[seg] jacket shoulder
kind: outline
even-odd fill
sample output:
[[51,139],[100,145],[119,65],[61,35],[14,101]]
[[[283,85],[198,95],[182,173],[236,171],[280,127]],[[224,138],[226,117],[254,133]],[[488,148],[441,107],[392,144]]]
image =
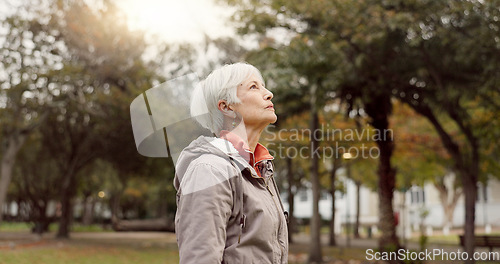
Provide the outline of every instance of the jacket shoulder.
[[191,161],[186,171],[182,177],[182,180],[180,186],[183,195],[203,190],[222,183],[238,175],[238,172],[235,167],[231,164],[230,160],[213,154],[203,154]]

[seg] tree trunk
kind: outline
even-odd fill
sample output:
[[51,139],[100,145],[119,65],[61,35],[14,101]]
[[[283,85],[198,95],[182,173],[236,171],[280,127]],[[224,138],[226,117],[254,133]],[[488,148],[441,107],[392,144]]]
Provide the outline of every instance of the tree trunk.
[[82,217],[82,224],[87,226],[92,224],[94,216],[95,199],[89,196],[86,196],[84,200],[84,205]]
[[[448,109],[448,114],[456,123],[459,127],[462,133],[465,135],[470,146],[470,155],[466,155],[466,151],[461,148],[445,130],[435,115],[429,107],[408,104],[420,114],[424,116],[429,120],[436,130],[442,141],[444,146],[454,161],[454,167],[460,175],[462,181],[465,198],[465,206],[464,249],[471,257],[474,251],[475,217],[475,207],[477,191],[477,183],[479,171],[479,155],[478,151],[479,147],[477,138],[472,132],[471,125],[464,120],[460,119],[460,115],[453,111],[457,109]],[[476,263],[473,259],[465,260],[465,263],[470,264]]]
[[288,239],[289,243],[293,243],[293,234],[295,230],[296,226],[294,215],[294,196],[293,187],[295,186],[295,182],[293,172],[292,161],[293,160],[289,157],[286,158],[287,164],[287,170],[288,190],[287,188],[288,195],[289,213],[288,234]]
[[[462,183],[464,184],[465,202],[465,228],[464,232],[465,244],[465,250],[470,257],[474,254],[475,219],[477,192],[477,186],[479,171],[479,146],[478,141],[471,131],[470,127],[464,127],[465,122],[461,123],[455,117],[454,119],[459,125],[464,134],[465,134],[471,149],[470,158],[463,160],[467,160],[466,166],[462,171]],[[464,263],[471,264],[476,262],[471,258]]]
[[119,213],[120,207],[120,201],[123,190],[119,190],[112,194],[110,199],[111,215],[111,220],[112,224],[116,223],[119,221],[120,217]]
[[[390,163],[394,148],[392,133],[389,129],[389,124],[388,117],[390,113],[390,108],[391,104],[390,99],[383,96],[379,96],[371,99],[371,103],[365,106],[368,114],[372,119],[371,123],[375,130],[377,139],[376,142],[380,152],[378,172],[379,217],[379,226],[382,235],[379,239],[379,248],[381,252],[394,252],[398,250],[400,246],[396,233],[396,227],[393,208],[393,197],[396,179],[396,172]],[[390,261],[390,263],[400,263],[400,261]]]
[[34,203],[33,209],[35,216],[33,220],[34,220],[34,227],[32,228],[32,232],[38,234],[43,234],[43,233],[48,231],[49,226],[52,220],[48,218],[46,214],[47,202],[43,202],[39,204]]
[[61,218],[60,216],[58,231],[56,237],[66,239],[64,238],[69,238],[69,234],[72,217],[72,203],[69,191],[65,190],[63,190],[63,194],[61,198]]
[[313,214],[311,218],[311,239],[308,263],[322,263],[322,256],[320,236],[321,221],[319,211],[320,186],[318,170],[319,155],[316,151],[318,147],[318,142],[316,133],[319,133],[318,129],[319,125],[318,115],[316,107],[316,95],[317,85],[311,85],[310,94],[310,98],[311,118],[310,122],[311,136],[311,159],[310,176],[312,185],[313,201]]
[[462,194],[462,189],[455,187],[454,181],[447,186],[445,182],[445,178],[450,176],[446,176],[438,180],[438,182],[433,183],[439,193],[439,197],[443,208],[444,215],[443,224],[443,228],[447,227],[451,227],[453,224],[453,215],[458,201]]
[[69,238],[70,227],[73,217],[73,207],[72,200],[75,194],[76,186],[74,170],[69,168],[68,173],[65,174],[61,191],[61,216],[59,220],[59,225],[56,237],[64,239]]
[[[470,257],[474,254],[474,250],[475,222],[475,214],[477,191],[477,185],[476,187],[477,179],[477,174],[471,174],[463,173],[462,178],[462,182],[464,183],[465,205],[465,217],[464,240],[465,238],[464,248]],[[466,260],[465,263],[470,264],[475,263],[473,259],[469,260]]]
[[6,140],[6,151],[3,153],[0,165],[1,166],[0,171],[0,223],[2,222],[3,212],[3,208],[6,201],[7,192],[12,178],[12,170],[15,163],[16,156],[20,149],[24,143],[27,135],[24,133],[19,133],[8,136],[5,140]]
[[455,189],[455,193],[453,197],[452,201],[449,205],[446,212],[445,213],[448,224],[451,227],[453,224],[453,217],[456,206],[458,202],[458,200],[461,196],[461,190],[460,192],[456,190]]
[[335,227],[335,223],[336,207],[335,202],[336,202],[335,198],[336,184],[336,173],[339,161],[340,160],[336,158],[332,159],[332,170],[330,173],[330,194],[332,198],[331,210],[332,214],[329,231],[329,245],[332,246],[336,246]]
[[393,195],[395,183],[395,171],[390,164],[390,158],[392,150],[392,144],[387,144],[383,142],[378,142],[379,147],[381,150],[380,163],[378,171],[379,177],[378,185],[379,203],[379,225],[382,235],[379,240],[379,246],[382,251],[392,251],[399,248],[399,242],[396,236],[395,227],[395,223],[393,207]]
[[360,214],[360,192],[361,182],[357,181],[354,181],[356,185],[356,217],[354,231],[354,237],[356,238],[360,238],[359,232],[360,220],[359,222]]

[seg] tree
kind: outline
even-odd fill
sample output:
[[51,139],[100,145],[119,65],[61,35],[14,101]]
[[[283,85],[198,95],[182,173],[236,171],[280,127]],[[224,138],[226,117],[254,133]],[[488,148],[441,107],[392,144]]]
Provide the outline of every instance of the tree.
[[[72,209],[71,200],[76,194],[77,172],[99,156],[108,161],[120,156],[133,149],[133,140],[123,138],[123,133],[131,135],[130,124],[126,109],[137,90],[152,87],[155,79],[159,79],[154,71],[149,68],[155,65],[144,61],[143,55],[147,46],[142,32],[130,32],[123,16],[113,3],[105,1],[102,8],[96,8],[79,1],[70,1],[64,3],[58,2],[53,10],[51,23],[44,25],[46,32],[58,31],[57,38],[63,39],[66,49],[63,68],[55,73],[54,84],[62,90],[58,96],[65,98],[66,103],[54,112],[53,126],[44,130],[47,135],[46,144],[52,145],[53,150],[59,152],[63,186],[61,191],[62,214],[57,237],[68,237],[69,225]],[[121,152],[116,150],[118,142],[125,140],[129,143],[122,146]],[[51,142],[55,135],[62,139],[58,142]],[[122,166],[138,165],[137,161]],[[137,160],[137,154],[127,158]]]
[[356,187],[355,193],[356,197],[355,220],[353,230],[353,234],[355,238],[360,238],[359,232],[361,224],[360,220],[361,212],[361,186],[363,185],[369,189],[376,190],[377,183],[377,176],[373,168],[377,166],[376,159],[372,157],[359,157],[354,159],[345,161],[346,165],[346,169],[349,172],[347,176],[351,179]]
[[[28,67],[24,65],[18,66],[25,71],[33,69],[33,73],[25,74],[30,81],[33,75],[38,78],[33,90],[39,86],[43,89],[33,101],[38,102],[42,98],[44,103],[51,106],[45,111],[38,109],[31,117],[32,121],[44,111],[48,116],[47,123],[40,129],[43,135],[43,144],[53,151],[53,156],[60,166],[60,181],[63,185],[60,191],[63,215],[60,222],[59,237],[67,237],[72,210],[71,201],[77,193],[79,178],[78,171],[99,157],[114,164],[119,170],[129,172],[138,171],[144,164],[136,151],[131,131],[128,105],[137,94],[157,84],[163,79],[156,71],[165,67],[166,51],[179,56],[185,55],[190,51],[185,49],[181,52],[165,48],[154,60],[146,61],[143,56],[148,46],[141,32],[132,32],[128,30],[125,19],[112,2],[103,1],[101,5],[91,6],[79,1],[55,1],[42,4],[38,9],[34,7],[25,23],[29,30],[13,30],[13,32],[25,32],[20,36],[29,36],[45,45],[39,53],[51,59],[47,64],[54,67]],[[188,57],[183,57],[188,59],[186,64],[182,65],[183,60],[178,60],[179,65],[162,74],[166,77],[170,74],[180,74],[190,66]],[[19,17],[12,17],[13,24],[18,23]],[[35,49],[33,61],[37,61]],[[9,100],[18,98],[10,95]],[[20,114],[27,110],[18,109]],[[16,82],[15,73],[11,79]],[[17,89],[7,89],[13,93]],[[24,88],[20,89],[19,99]],[[179,57],[172,56],[167,60]],[[130,174],[119,174],[125,176]]]
[[[290,53],[290,61],[297,57],[297,65],[303,69],[300,75],[306,77],[306,84],[310,89],[324,92],[322,80],[338,80],[327,86],[330,90],[337,91],[337,95],[343,97],[354,108],[355,100],[360,100],[366,113],[370,116],[372,126],[376,129],[379,140],[377,144],[381,152],[379,170],[380,223],[383,235],[379,242],[383,250],[399,248],[399,244],[395,234],[395,226],[392,207],[392,199],[395,182],[395,171],[390,162],[393,150],[392,134],[389,138],[385,134],[389,129],[388,118],[391,112],[391,93],[381,87],[392,87],[385,74],[380,74],[379,62],[388,63],[396,55],[391,53],[394,35],[384,34],[384,38],[374,37],[375,33],[368,33],[366,38],[361,38],[361,31],[355,25],[371,23],[364,14],[368,12],[381,12],[385,11],[375,7],[370,8],[369,3],[308,2],[304,3],[297,1],[286,2],[274,1],[268,4],[244,3],[237,1],[242,10],[238,17],[240,22],[244,23],[241,33],[257,32],[265,36],[268,29],[279,27],[287,29],[292,39],[289,45],[283,44],[282,48],[293,47],[295,43],[303,43],[300,52]],[[314,229],[309,263],[321,261],[321,256]],[[311,116],[312,125],[315,117]],[[361,43],[366,39],[369,43]],[[362,49],[357,45],[362,44]],[[380,47],[384,49],[375,49]]]
[[[354,69],[366,69],[357,72],[370,83],[380,84],[387,83],[378,87],[385,96],[392,94],[399,99],[408,103],[420,114],[426,116],[436,129],[444,145],[455,162],[455,167],[461,176],[466,196],[466,250],[471,255],[473,251],[475,200],[479,158],[479,139],[477,135],[483,128],[476,126],[471,118],[475,106],[482,106],[477,104],[470,105],[478,96],[484,99],[484,94],[495,95],[494,84],[498,82],[492,69],[498,62],[498,45],[493,36],[498,35],[498,28],[492,25],[491,13],[498,13],[491,1],[483,2],[460,1],[455,5],[448,2],[433,2],[437,5],[429,5],[423,2],[416,1],[408,4],[400,2],[383,2],[378,6],[368,6],[366,10],[376,18],[359,24],[367,17],[354,13],[353,30],[340,29],[341,22],[331,24],[331,28],[342,39],[346,40],[350,48],[345,55],[353,61]],[[465,140],[463,145],[458,143],[440,121],[436,111],[442,111],[455,123]],[[477,43],[471,35],[484,37],[485,43],[476,48]],[[481,100],[483,104],[492,106],[491,100]],[[376,75],[369,74],[371,69],[376,69]],[[365,104],[365,110],[371,116],[369,107]],[[480,88],[476,91],[468,88],[472,86]],[[361,98],[370,94],[364,91]],[[471,54],[466,50],[475,50]],[[388,211],[381,214],[389,215]],[[382,119],[381,124],[386,122]]]
[[14,167],[13,179],[9,193],[10,199],[18,201],[18,206],[21,201],[28,206],[29,210],[27,210],[28,218],[27,220],[33,223],[32,231],[39,234],[47,232],[50,224],[56,220],[54,215],[48,215],[49,203],[57,198],[57,189],[53,188],[58,185],[57,173],[53,162],[47,154],[47,151],[40,142],[40,133],[36,130],[27,138],[26,145],[19,152],[18,157],[22,162]]
[[328,124],[326,131],[322,131],[327,136],[324,142],[326,146],[334,150],[334,154],[331,158],[331,164],[329,190],[332,196],[332,219],[330,223],[330,246],[335,243],[334,225],[335,227],[335,191],[342,189],[336,178],[336,171],[341,168],[349,171],[347,177],[355,183],[356,187],[356,208],[354,232],[355,237],[359,236],[358,232],[360,224],[360,188],[362,184],[375,190],[376,182],[376,176],[372,168],[376,166],[376,156],[372,155],[372,151],[376,148],[371,136],[373,132],[368,123],[369,119],[363,112],[349,111],[348,105],[342,103],[341,99],[335,99],[327,103],[322,123]]
[[[481,147],[489,137],[479,137],[492,132],[484,126],[484,120],[479,122],[471,118],[476,114],[498,110],[498,104],[491,98],[498,98],[498,48],[498,9],[493,1],[435,1],[430,4],[426,1],[387,1],[372,0],[363,2],[347,1],[317,1],[311,2],[289,1],[273,1],[262,3],[239,1],[227,1],[239,6],[241,11],[236,16],[239,22],[243,22],[241,33],[257,32],[262,37],[270,36],[275,28],[284,29],[287,33],[281,46],[289,46],[288,39],[303,39],[309,50],[325,52],[335,50],[340,51],[341,65],[325,64],[331,69],[336,69],[336,95],[344,98],[354,110],[362,110],[370,117],[372,126],[379,131],[377,143],[381,153],[378,172],[379,177],[380,223],[383,235],[379,241],[382,250],[393,250],[399,247],[395,232],[392,203],[392,197],[396,181],[396,171],[391,159],[394,149],[392,138],[382,137],[389,127],[389,117],[392,112],[392,98],[396,98],[408,104],[419,114],[426,117],[436,130],[439,137],[454,163],[454,170],[460,175],[466,199],[466,251],[472,255],[473,245],[476,186],[480,173]],[[443,120],[454,122],[459,132],[458,138],[444,125]],[[495,114],[481,115],[490,121]],[[300,52],[307,62],[309,54]],[[326,39],[329,45],[319,45]],[[478,46],[477,38],[482,40]]]
[[330,189],[329,191],[332,198],[332,202],[331,207],[332,215],[329,228],[329,245],[332,246],[336,246],[335,227],[336,205],[336,196],[337,186],[336,173],[340,166],[340,163],[341,159],[335,158],[333,158],[332,161],[330,175]]
[[[309,84],[308,91],[308,97],[309,101],[308,108],[310,115],[310,119],[309,129],[311,160],[310,170],[309,174],[312,185],[313,201],[313,212],[311,220],[311,239],[309,259],[308,262],[313,263],[318,263],[322,262],[322,257],[320,237],[321,219],[319,212],[319,201],[321,191],[319,169],[319,163],[320,155],[316,152],[319,148],[319,139],[321,136],[321,132],[319,128],[319,117],[320,107],[324,104],[324,100],[320,99],[321,94],[324,93],[325,88],[324,86],[323,77],[328,69],[325,65],[325,58],[321,58],[315,51],[310,50],[308,62],[302,59],[295,61],[292,60],[289,62],[292,69],[296,72],[298,76],[303,76]],[[304,48],[305,43],[304,39],[295,39],[297,45],[290,45],[291,49],[300,48],[303,52],[307,52],[308,50]]]
[[73,213],[72,200],[76,195],[78,184],[78,180],[77,175],[80,170],[91,163],[99,154],[100,136],[93,134],[94,118],[87,114],[80,113],[69,105],[65,105],[63,108],[55,109],[50,115],[45,126],[41,128],[43,136],[42,142],[49,149],[49,153],[53,158],[56,163],[59,173],[59,181],[61,185],[60,191],[61,215],[57,237],[66,239],[69,235],[69,228]]
[[[412,24],[408,29],[406,52],[417,68],[413,72],[396,79],[401,85],[395,92],[400,94],[400,100],[404,101],[420,114],[426,117],[436,130],[444,146],[454,162],[453,166],[463,185],[465,197],[465,249],[469,254],[473,253],[474,245],[473,241],[475,216],[475,206],[481,159],[481,147],[490,144],[481,135],[487,128],[475,122],[474,113],[488,112],[498,107],[490,99],[498,97],[498,73],[491,70],[498,64],[498,44],[494,37],[498,35],[499,29],[491,14],[499,14],[493,1],[476,2],[472,1],[453,1],[453,5],[448,2],[436,2],[432,5],[416,5],[419,16],[415,16]],[[455,136],[444,124],[450,119],[458,129],[459,135]],[[477,45],[478,37],[482,40],[481,45]],[[444,119],[439,113],[445,113]],[[474,263],[471,259],[466,263]]]
[[[454,210],[458,201],[462,194],[462,188],[459,179],[456,179],[455,173],[452,169],[452,162],[438,135],[434,130],[431,124],[423,117],[419,115],[408,106],[399,102],[395,102],[395,112],[391,120],[393,124],[395,134],[398,135],[395,140],[398,146],[395,151],[395,164],[399,168],[398,175],[399,189],[403,190],[407,190],[413,185],[423,186],[427,182],[431,182],[436,188],[439,193],[439,197],[444,211],[443,227],[450,227],[452,223]],[[449,123],[445,125],[454,135],[459,132],[453,129],[453,125]]]
[[28,220],[34,224],[32,231],[35,233],[41,234],[48,231],[49,225],[56,220],[56,215],[48,215],[49,203],[57,199],[58,195],[58,189],[53,187],[59,184],[58,172],[57,167],[54,161],[48,153],[48,149],[41,143],[41,134],[36,130],[28,139],[25,147],[20,152],[18,158],[23,162],[15,167],[15,177],[12,182],[17,188],[18,191],[16,195],[29,206],[30,210],[28,212],[29,216]]
[[[307,39],[299,37],[293,39],[289,46],[285,49],[281,50],[277,50],[271,47],[265,47],[262,51],[249,54],[250,61],[261,68],[264,74],[270,76],[271,83],[267,85],[276,89],[276,93],[280,93],[281,97],[278,102],[288,102],[282,104],[284,112],[289,114],[280,115],[280,118],[285,119],[289,115],[307,110],[310,114],[308,129],[310,160],[311,164],[309,174],[313,190],[313,213],[311,221],[311,244],[310,249],[309,262],[322,262],[322,256],[320,242],[320,235],[321,219],[319,213],[319,201],[321,188],[320,184],[319,163],[320,155],[317,150],[320,148],[318,138],[322,137],[319,127],[319,115],[321,108],[325,103],[326,99],[324,95],[328,82],[324,80],[326,73],[330,71],[325,65],[329,59],[316,51],[308,48]],[[260,62],[267,56],[271,56],[276,59],[272,62],[266,61],[266,64]],[[295,98],[297,104],[290,104],[289,98]],[[297,88],[292,90],[286,89],[289,84]],[[306,52],[310,55],[305,57],[307,61],[301,55]],[[290,73],[295,76],[290,79]]]
[[[0,117],[2,121],[1,138],[3,144],[0,150],[1,159],[0,164],[0,208],[3,208],[9,184],[10,184],[17,154],[20,150],[29,134],[43,121],[45,117],[43,109],[47,103],[43,96],[45,88],[43,73],[54,67],[58,60],[57,55],[53,54],[55,50],[50,42],[43,33],[36,31],[37,25],[22,15],[26,8],[20,8],[17,12],[5,19],[1,24],[5,29],[5,34],[0,35],[0,71],[4,73],[0,75],[1,90],[0,95]],[[0,210],[0,221],[1,223],[3,210]]]

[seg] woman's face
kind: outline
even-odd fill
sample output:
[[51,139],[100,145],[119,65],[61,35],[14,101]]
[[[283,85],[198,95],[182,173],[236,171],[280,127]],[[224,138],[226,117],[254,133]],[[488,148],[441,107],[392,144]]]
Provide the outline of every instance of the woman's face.
[[273,95],[270,91],[266,89],[264,85],[256,75],[252,75],[237,87],[237,96],[241,102],[240,104],[232,105],[233,110],[241,116],[242,120],[247,128],[251,127],[259,129],[263,129],[268,125],[277,121],[277,117],[275,113],[275,110],[271,101]]

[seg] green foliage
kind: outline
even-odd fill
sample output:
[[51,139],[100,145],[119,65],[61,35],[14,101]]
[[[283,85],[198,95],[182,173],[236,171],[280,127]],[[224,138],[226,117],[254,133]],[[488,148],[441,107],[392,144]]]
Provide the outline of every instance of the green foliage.
[[[402,140],[424,140],[425,145],[406,144],[396,150],[397,156],[394,160],[398,166],[399,188],[404,189],[415,183],[420,184],[435,175],[444,174],[450,165],[461,178],[466,198],[466,234],[469,242],[474,232],[474,204],[477,180],[482,177],[483,182],[498,166],[498,120],[499,76],[498,65],[500,53],[499,24],[500,11],[494,1],[431,1],[423,0],[401,1],[371,0],[365,1],[229,1],[240,9],[236,17],[241,33],[258,35],[261,40],[261,51],[253,53],[257,65],[272,72],[278,83],[272,83],[272,87],[284,87],[275,91],[285,97],[283,109],[287,118],[305,108],[310,100],[308,91],[318,86],[319,107],[334,97],[339,98],[347,105],[347,115],[366,115],[371,125],[378,130],[389,128],[388,118],[393,112],[393,98],[405,103],[419,114],[427,118],[437,133],[426,130],[404,131],[413,124],[402,125]],[[380,241],[381,247],[397,244],[392,219],[392,194],[395,187],[395,170],[391,164],[394,141],[377,141],[381,153],[379,166],[380,224],[384,236]],[[468,242],[467,251],[471,254],[474,244]]]
[[[62,1],[52,0],[33,5],[27,2],[19,10],[2,22],[6,30],[2,31],[0,55],[0,82],[2,87],[0,95],[1,140],[44,117],[43,121],[22,150],[16,170],[16,174],[9,194],[10,199],[24,199],[36,204],[36,199],[28,197],[24,188],[34,194],[43,196],[44,201],[61,199],[59,194],[69,189],[63,183],[70,179],[71,196],[80,195],[84,196],[93,195],[102,190],[111,195],[120,193],[138,179],[145,179],[149,184],[140,190],[146,195],[135,197],[133,203],[148,211],[147,216],[160,216],[175,212],[175,192],[171,186],[173,167],[171,160],[147,159],[137,153],[130,122],[129,105],[137,95],[169,78],[183,74],[190,70],[194,61],[193,50],[190,45],[175,46],[160,42],[152,44],[147,42],[143,32],[129,30],[125,17],[112,1],[98,1],[93,5],[80,1]],[[51,186],[50,195],[43,191],[47,186]],[[155,56],[148,56],[151,50],[156,52]],[[33,184],[35,176],[39,185]]]
[[47,228],[49,223],[54,221],[54,215],[46,215],[50,201],[58,200],[59,193],[59,189],[54,187],[60,185],[60,171],[53,157],[49,154],[49,149],[41,141],[42,136],[39,132],[35,132],[30,137],[23,148],[17,156],[23,162],[14,169],[14,175],[7,201],[15,201],[19,207],[23,202],[27,210],[26,215],[27,219],[22,219],[38,225],[41,225]]
[[443,177],[451,167],[452,163],[437,134],[430,123],[407,106],[400,103],[395,103],[395,110],[392,117],[392,123],[394,136],[394,140],[396,144],[395,154],[393,160],[397,168],[399,189],[408,189],[413,185],[423,186],[425,182],[433,182],[437,181]]
[[[471,124],[475,130],[471,133],[480,139],[483,177],[498,167],[498,146],[493,139],[498,133],[496,121],[498,112],[498,80],[499,42],[499,12],[493,1],[373,1],[274,1],[255,3],[251,1],[227,1],[239,8],[237,19],[241,32],[247,34],[258,33],[262,38],[260,51],[251,53],[250,61],[260,66],[273,82],[269,85],[276,89],[276,101],[283,100],[283,117],[299,112],[307,101],[307,88],[311,83],[302,77],[316,74],[331,81],[322,97],[329,100],[328,93],[343,98],[353,110],[360,108],[371,109],[367,106],[372,102],[380,109],[381,103],[376,101],[384,93],[416,107],[420,104],[433,109],[460,147],[471,152],[462,127]],[[280,38],[272,36],[276,29],[280,29]],[[422,151],[420,156],[428,157],[429,152]],[[426,174],[436,169],[427,167]],[[409,168],[407,162],[400,167]],[[440,159],[437,155],[428,159]]]

